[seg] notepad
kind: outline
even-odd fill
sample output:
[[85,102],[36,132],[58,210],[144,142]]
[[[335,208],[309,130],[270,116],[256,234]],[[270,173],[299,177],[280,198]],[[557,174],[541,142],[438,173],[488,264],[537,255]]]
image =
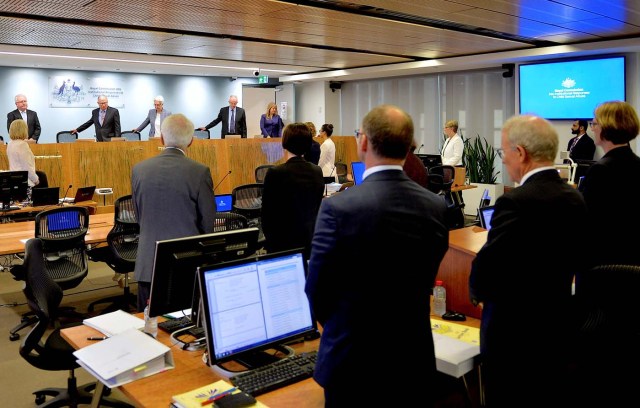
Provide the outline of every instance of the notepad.
[[[235,387],[222,379],[213,383],[192,390],[181,394],[175,395],[172,397],[173,405],[179,408],[202,408],[202,403],[218,394],[231,389]],[[267,406],[259,401],[258,400],[255,404],[248,406],[254,408],[267,408]],[[242,391],[237,390],[232,393],[238,393]],[[212,407],[214,405],[204,405]]]
[[118,310],[113,312],[86,319],[82,323],[97,330],[109,337],[132,328],[135,329],[140,330],[144,328],[144,320],[121,310]]

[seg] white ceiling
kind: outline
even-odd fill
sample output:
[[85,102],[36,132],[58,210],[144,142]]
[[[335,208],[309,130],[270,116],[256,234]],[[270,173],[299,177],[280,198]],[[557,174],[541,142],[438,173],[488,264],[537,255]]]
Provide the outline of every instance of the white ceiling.
[[291,1],[246,0],[224,1],[199,0],[4,0],[0,5],[0,65],[81,70],[238,77],[252,77],[255,71],[285,81],[338,80],[343,81],[375,77],[500,66],[504,62],[520,62],[534,58],[614,52],[638,51],[640,31],[640,2],[616,0],[355,0],[348,2],[329,0]]

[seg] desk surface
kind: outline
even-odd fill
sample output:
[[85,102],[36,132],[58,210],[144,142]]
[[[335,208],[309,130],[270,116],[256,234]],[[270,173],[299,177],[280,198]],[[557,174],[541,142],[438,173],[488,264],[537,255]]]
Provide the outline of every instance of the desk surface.
[[[24,241],[35,236],[35,222],[33,221],[20,222],[0,224],[0,255],[16,254],[24,252]],[[114,213],[107,213],[103,214],[89,215],[89,230],[85,238],[86,244],[92,244],[106,242],[107,235],[114,225]]]
[[[203,351],[185,351],[172,344],[169,336],[166,332],[158,330],[158,340],[171,347],[175,365],[174,369],[145,378],[123,385],[119,389],[137,405],[147,407],[166,407],[173,396],[219,380],[220,376],[203,363],[202,359]],[[270,407],[289,407],[293,408],[304,407],[324,407],[323,389],[312,379],[307,379],[302,381],[259,396],[258,399]],[[75,348],[82,348],[94,343],[87,337],[102,336],[100,332],[87,326],[82,325],[63,329],[60,334]],[[317,350],[319,343],[319,339],[290,346],[298,352]],[[477,328],[480,323],[477,319],[468,318],[466,322],[455,322]],[[437,317],[432,316],[434,320],[442,320]]]
[[[42,206],[27,206],[19,208],[14,210],[4,211],[0,212],[0,217],[11,217],[12,215],[28,213],[37,213],[47,209],[55,208],[58,205],[46,205]],[[90,214],[95,214],[97,210],[97,202],[89,200],[71,204],[69,203],[63,204],[66,206],[78,206],[87,207]]]
[[464,190],[476,188],[479,186],[470,184],[468,185],[455,185],[451,187],[451,191],[454,192],[462,191]]

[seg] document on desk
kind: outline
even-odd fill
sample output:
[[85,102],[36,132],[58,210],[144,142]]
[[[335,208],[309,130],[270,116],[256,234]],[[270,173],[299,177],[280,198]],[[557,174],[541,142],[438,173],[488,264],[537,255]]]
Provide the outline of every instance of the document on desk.
[[170,348],[144,333],[135,329],[125,331],[74,352],[77,362],[90,373],[108,387],[115,387],[167,370],[174,368],[173,356]]
[[[239,393],[242,391],[236,389],[229,383],[223,380],[219,380],[215,382],[178,395],[174,395],[172,398],[174,407],[181,408],[198,408],[209,405],[209,401],[215,402],[217,396],[221,396],[227,392],[235,393]],[[258,400],[254,404],[245,406],[248,408],[269,408]]]
[[144,329],[144,320],[121,310],[118,310],[113,312],[86,319],[84,319],[83,323],[88,326],[98,330],[109,337],[132,328],[139,330]]

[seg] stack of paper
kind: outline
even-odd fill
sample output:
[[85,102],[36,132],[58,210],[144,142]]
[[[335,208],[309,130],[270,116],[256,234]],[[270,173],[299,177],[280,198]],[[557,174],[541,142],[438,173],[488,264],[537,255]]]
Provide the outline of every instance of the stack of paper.
[[170,369],[174,368],[173,357],[170,348],[144,333],[135,329],[129,329],[90,346],[85,347],[74,352],[79,364],[108,387],[114,387]]
[[118,310],[113,312],[86,319],[82,323],[97,330],[109,337],[132,328],[139,330],[144,329],[144,320],[121,310]]

